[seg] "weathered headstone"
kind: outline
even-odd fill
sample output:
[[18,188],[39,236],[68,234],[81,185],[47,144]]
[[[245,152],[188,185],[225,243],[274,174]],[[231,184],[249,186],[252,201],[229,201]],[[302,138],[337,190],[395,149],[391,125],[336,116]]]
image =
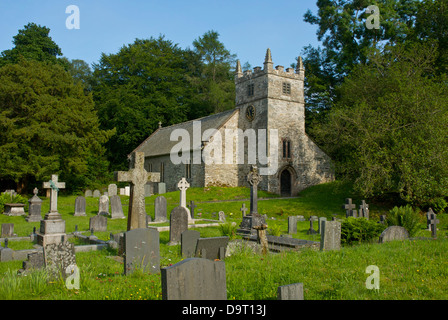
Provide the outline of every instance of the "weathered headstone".
[[225,257],[225,252],[229,241],[229,237],[224,236],[222,237],[201,238],[197,239],[196,252],[194,256],[212,260],[218,259],[223,260]]
[[5,203],[4,206],[4,210],[3,214],[10,216],[21,216],[26,215],[26,213],[24,209],[25,205],[26,204],[18,203]]
[[120,195],[125,195],[125,188],[120,188],[119,191]]
[[245,217],[246,215],[246,211],[247,213],[248,208],[246,208],[245,203],[243,203],[241,208],[240,210],[242,213],[242,217]]
[[183,207],[187,210],[188,214],[188,221],[191,222],[192,220],[191,214],[189,209],[187,208],[186,201],[186,191],[190,186],[190,185],[185,178],[182,178],[178,183],[178,185],[177,186],[180,191],[180,199],[179,206]]
[[166,183],[162,182],[159,182],[158,185],[158,194],[165,194],[166,192]]
[[14,223],[3,223],[1,226],[1,237],[3,238],[7,238],[15,236],[14,231]]
[[74,216],[86,216],[86,201],[85,197],[82,196],[78,196],[75,200],[75,209]]
[[89,230],[98,231],[107,231],[107,217],[106,217],[102,215],[96,215],[98,216],[91,217],[89,221]]
[[36,189],[35,187],[33,191],[34,195],[31,199],[28,200],[29,204],[28,215],[26,218],[27,223],[28,222],[37,222],[42,220],[41,211],[42,200],[37,196],[38,192],[38,191],[37,187]]
[[102,215],[107,216],[109,215],[109,197],[105,195],[103,195],[99,197],[98,211],[98,215]]
[[159,239],[159,233],[156,229],[141,228],[137,228],[124,233],[124,273],[127,275],[131,273],[137,268],[153,274],[160,272],[160,262]]
[[130,196],[131,194],[131,187],[129,186],[125,186],[124,191],[125,189],[124,195],[126,196]]
[[363,217],[369,220],[369,205],[364,201],[366,200],[362,200],[361,203],[361,205],[359,207],[359,217]]
[[195,258],[188,258],[172,266],[161,269],[162,289],[162,300],[227,300],[225,263],[222,261],[212,261],[207,259]]
[[155,213],[155,217],[154,221],[157,222],[163,222],[167,221],[167,201],[165,197],[163,196],[157,196],[155,200],[154,207]]
[[14,260],[13,259],[13,255],[14,251],[12,249],[8,248],[8,239],[6,238],[4,243],[4,247],[1,247],[0,245],[0,262],[5,262]]
[[110,197],[112,196],[117,195],[117,185],[115,184],[109,184],[108,187],[108,196]]
[[189,214],[186,208],[181,206],[178,206],[173,209],[170,214],[170,240],[168,245],[175,245],[179,243],[181,239],[181,233],[188,229],[188,218]]
[[439,218],[438,220],[435,213],[432,213],[430,217],[430,225],[431,233],[433,238],[437,238],[437,224],[441,222],[440,221]]
[[289,216],[288,219],[288,234],[296,234],[297,232],[297,216]]
[[94,196],[93,195],[92,190],[87,189],[85,192],[85,198],[90,197]]
[[97,189],[93,191],[93,197],[98,198],[101,196],[101,192]]
[[399,226],[391,226],[387,228],[381,233],[381,234],[379,238],[379,243],[382,243],[395,240],[404,240],[409,238],[409,234],[407,230],[403,227]]
[[144,168],[144,152],[134,152],[132,155],[131,167],[129,171],[121,171],[115,172],[115,180],[122,182],[127,182],[131,183],[131,187],[129,204],[127,231],[139,228],[147,228],[145,205],[145,200],[144,187],[147,182],[156,182],[160,181],[160,173],[147,172]]
[[321,251],[340,250],[341,246],[341,223],[338,221],[329,221],[323,220],[321,227],[321,234],[320,249]]
[[279,286],[278,288],[277,295],[277,299],[280,300],[304,300],[303,289],[303,283],[294,283],[289,285]]
[[119,195],[114,195],[110,197],[111,209],[111,219],[123,219],[125,218],[122,207],[121,199]]
[[218,213],[218,217],[219,221],[225,222],[226,220],[226,216],[224,211],[219,211]]
[[27,254],[27,260],[23,261],[22,265],[22,269],[25,271],[32,270],[41,269],[45,267],[43,252],[44,251],[37,251],[39,252],[34,252]]
[[42,246],[46,246],[47,244],[65,242],[66,238],[65,229],[65,222],[62,218],[57,209],[57,205],[58,195],[59,189],[65,188],[65,182],[58,182],[58,175],[52,175],[51,180],[43,183],[43,188],[50,189],[50,208],[48,213],[44,216],[44,220],[41,220],[39,233],[37,235],[37,244]]
[[353,216],[351,217],[355,216],[356,217],[355,211],[356,205],[352,203],[352,199],[350,198],[346,198],[345,200],[345,204],[341,207],[346,210],[346,217]]
[[190,201],[189,208],[192,220],[193,219],[195,219],[195,208],[198,206],[196,205],[195,205],[194,201]]
[[64,280],[71,274],[66,272],[69,266],[76,266],[76,262],[75,251],[73,243],[66,241],[61,243],[53,243],[45,245],[43,251],[45,267],[48,272],[51,279],[58,279],[61,275]]
[[182,256],[186,258],[190,258],[195,256],[196,250],[197,242],[200,237],[200,232],[199,232],[195,230],[185,230],[181,235],[181,250]]
[[325,217],[319,217],[318,220],[318,228],[319,226],[318,233],[321,234],[322,234],[322,225],[323,221],[327,221],[327,218]]

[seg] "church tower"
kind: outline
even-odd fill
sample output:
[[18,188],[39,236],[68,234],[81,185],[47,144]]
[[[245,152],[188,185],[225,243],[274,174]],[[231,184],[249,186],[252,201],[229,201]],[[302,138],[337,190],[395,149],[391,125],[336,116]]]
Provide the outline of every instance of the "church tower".
[[[235,74],[236,96],[236,107],[239,111],[239,129],[246,130],[251,128],[259,132],[259,129],[266,129],[266,142],[268,151],[271,143],[277,143],[278,149],[278,154],[275,173],[265,176],[260,184],[261,189],[288,196],[297,194],[297,192],[311,185],[334,180],[329,158],[305,135],[304,75],[305,76],[302,60],[299,56],[296,68],[288,68],[278,65],[274,68],[274,64],[272,60],[271,50],[267,49],[263,68],[257,67],[242,73],[240,62],[238,60]],[[251,165],[241,165],[239,176],[240,185],[245,185],[244,180]],[[260,163],[259,168],[267,166]],[[276,131],[276,135],[272,135],[272,130]]]

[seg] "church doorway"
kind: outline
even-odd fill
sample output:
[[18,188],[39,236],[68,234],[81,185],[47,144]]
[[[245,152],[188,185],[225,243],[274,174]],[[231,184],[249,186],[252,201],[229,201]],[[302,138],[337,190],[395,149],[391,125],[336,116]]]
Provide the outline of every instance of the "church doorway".
[[281,195],[284,196],[291,196],[291,174],[289,170],[285,169],[281,172],[280,179],[280,187]]

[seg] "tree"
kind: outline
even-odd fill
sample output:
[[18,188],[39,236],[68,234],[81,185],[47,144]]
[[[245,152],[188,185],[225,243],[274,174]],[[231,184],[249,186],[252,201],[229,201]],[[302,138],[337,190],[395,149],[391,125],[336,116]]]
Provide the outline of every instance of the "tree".
[[68,71],[74,80],[75,84],[81,84],[85,89],[86,93],[91,92],[92,88],[93,74],[91,69],[89,65],[84,61],[80,59],[67,60]]
[[233,74],[231,71],[232,67],[236,62],[236,56],[226,49],[223,43],[219,41],[219,33],[215,31],[210,30],[201,37],[193,41],[194,51],[199,57],[202,62],[200,73],[200,77],[193,79],[194,86],[197,88],[198,99],[202,100],[202,104],[204,108],[202,114],[196,114],[202,116],[223,111],[233,108],[235,99],[235,91]]
[[17,63],[21,57],[29,60],[44,61],[52,63],[57,63],[64,64],[63,60],[58,59],[58,56],[63,56],[60,48],[52,39],[49,35],[50,29],[44,26],[37,25],[34,23],[30,23],[24,26],[24,29],[19,30],[18,34],[12,38],[14,46],[12,49],[3,51],[0,60],[0,66],[10,63]]
[[368,55],[368,63],[357,66],[338,88],[339,101],[329,112],[324,122],[315,127],[313,132],[319,143],[335,162],[338,176],[353,181],[356,190],[366,197],[390,193],[397,193],[405,200],[415,205],[424,206],[445,206],[444,197],[448,196],[448,151],[446,147],[448,140],[448,100],[446,78],[434,76],[437,45],[429,43],[407,43],[387,46],[381,51],[376,49]]
[[100,130],[91,95],[85,95],[82,86],[74,84],[71,76],[60,65],[28,60],[20,58],[16,64],[8,64],[0,68],[0,163],[0,179],[16,181],[19,192],[29,192],[33,183],[49,179],[51,174],[58,173],[68,182],[69,189],[73,190],[95,181],[105,173],[107,166],[102,156],[105,150],[102,145],[115,132]]
[[108,158],[113,170],[127,168],[127,155],[154,131],[159,127],[159,121],[165,126],[175,124],[186,120],[192,93],[192,85],[187,78],[192,74],[189,68],[197,63],[194,56],[188,50],[184,51],[175,44],[161,36],[159,38],[141,39],[136,39],[134,43],[122,47],[118,53],[107,55],[103,53],[98,64],[93,64],[93,93],[95,104],[101,123],[101,127],[105,129],[116,129],[117,134],[112,137],[106,144]]

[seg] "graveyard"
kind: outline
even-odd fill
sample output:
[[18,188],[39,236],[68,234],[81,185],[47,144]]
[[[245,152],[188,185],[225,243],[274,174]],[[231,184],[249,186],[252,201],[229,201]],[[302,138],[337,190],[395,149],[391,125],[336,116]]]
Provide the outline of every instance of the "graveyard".
[[[448,249],[446,213],[437,215],[439,220],[437,238],[433,239],[422,218],[422,224],[416,235],[407,239],[379,243],[378,238],[353,244],[345,244],[334,250],[319,250],[320,226],[316,219],[311,233],[309,217],[313,216],[342,221],[347,219],[343,200],[350,192],[350,187],[340,181],[311,187],[292,199],[258,190],[258,212],[266,218],[268,240],[270,248],[267,253],[263,253],[257,241],[243,241],[236,231],[242,220],[244,204],[247,210],[250,205],[250,188],[188,188],[186,202],[195,201],[194,214],[213,226],[189,228],[189,232],[195,231],[197,239],[225,239],[225,254],[219,253],[211,258],[202,251],[202,260],[225,263],[225,296],[218,296],[214,298],[232,300],[277,300],[279,287],[301,283],[302,300],[357,300],[406,299],[432,300],[447,299],[448,259],[444,253]],[[180,191],[163,194],[166,199],[167,222],[156,222],[154,203],[159,195],[145,196],[145,210],[149,218],[147,226],[159,239],[157,259],[151,260],[155,271],[136,265],[130,273],[124,266],[126,262],[118,247],[107,244],[115,233],[126,232],[129,196],[120,195],[125,219],[112,219],[110,215],[99,215],[100,197],[86,197],[85,215],[75,215],[75,200],[80,195],[62,195],[58,197],[58,211],[66,225],[67,242],[75,247],[76,265],[79,269],[79,288],[68,287],[65,279],[58,277],[48,278],[48,268],[23,271],[23,263],[27,258],[16,260],[0,262],[0,299],[39,300],[148,300],[177,299],[175,294],[164,296],[162,280],[165,269],[170,268],[195,256],[194,248],[189,254],[179,242],[171,244],[170,231],[155,231],[158,225],[170,226],[170,214],[179,204]],[[10,216],[1,214],[0,224],[13,223],[13,235],[7,241],[7,246],[16,252],[36,248],[35,243],[29,239],[34,227],[39,228],[39,221],[29,222],[22,216]],[[367,268],[371,264],[380,268],[380,290],[366,290]],[[273,245],[271,238],[302,241],[314,244],[300,247]],[[389,210],[386,204],[370,205],[370,220],[377,220]],[[106,231],[91,231],[90,218],[103,216],[107,221]],[[42,215],[50,210],[50,199],[42,195]],[[294,220],[296,228],[290,230],[288,225]],[[360,199],[353,197],[353,203],[361,203]],[[92,247],[97,240],[103,244]],[[5,236],[0,242],[5,248]],[[164,275],[168,280],[174,276]],[[93,247],[83,250],[77,248]],[[207,253],[212,254],[208,246]],[[219,214],[224,211],[224,218]]]

